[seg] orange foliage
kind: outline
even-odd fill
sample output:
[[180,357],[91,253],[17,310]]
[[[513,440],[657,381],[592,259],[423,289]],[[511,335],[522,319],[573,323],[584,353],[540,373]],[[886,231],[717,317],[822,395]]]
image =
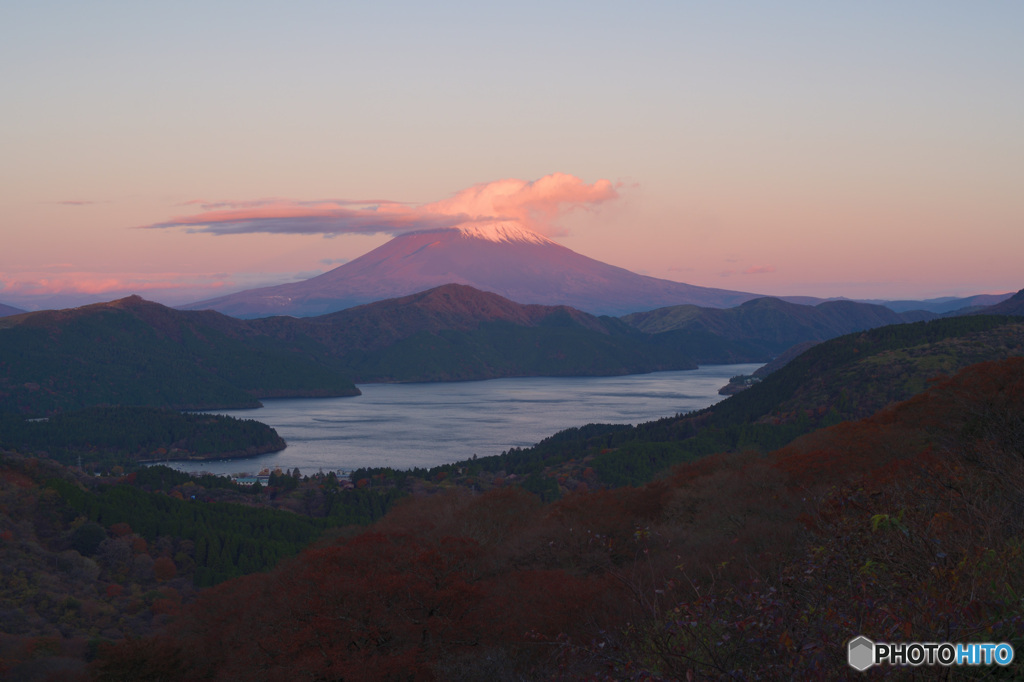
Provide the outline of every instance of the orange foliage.
[[134,533],[128,523],[120,522],[110,526],[109,531],[114,537],[122,537]]
[[177,568],[173,560],[168,557],[158,557],[153,564],[153,573],[155,578],[161,582],[171,580],[175,578],[177,574]]
[[[1005,596],[1024,592],[1024,563],[1019,540],[1024,468],[1020,458],[1024,404],[1024,358],[970,368],[875,416],[812,433],[773,453],[719,454],[676,467],[666,479],[641,487],[570,494],[548,505],[511,486],[480,495],[460,490],[407,499],[375,527],[355,537],[308,550],[270,573],[232,580],[207,591],[173,623],[166,639],[129,643],[108,652],[98,666],[171,679],[247,679],[258,669],[263,679],[431,679],[451,664],[498,650],[511,678],[686,679],[688,674],[773,679],[829,679],[843,664],[841,643],[859,631],[878,640],[946,641],[987,635],[984,627],[1023,628],[1018,602]],[[158,599],[152,610],[172,608]]]

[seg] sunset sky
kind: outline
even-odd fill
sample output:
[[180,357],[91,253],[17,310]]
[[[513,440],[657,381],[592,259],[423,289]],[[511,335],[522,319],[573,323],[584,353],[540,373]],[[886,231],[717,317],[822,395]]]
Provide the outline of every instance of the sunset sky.
[[898,299],[1017,291],[1024,283],[1024,2],[946,2],[542,2],[56,2],[42,0],[0,4],[0,302],[30,309],[108,300],[132,293],[171,304],[312,276],[356,257],[402,232],[491,217],[515,218],[585,255],[644,274],[693,284],[769,294]]

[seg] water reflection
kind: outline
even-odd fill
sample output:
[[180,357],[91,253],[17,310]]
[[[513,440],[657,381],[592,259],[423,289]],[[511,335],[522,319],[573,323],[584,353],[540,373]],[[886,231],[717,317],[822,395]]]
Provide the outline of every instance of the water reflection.
[[360,385],[363,395],[351,398],[265,400],[264,409],[220,411],[236,417],[256,419],[274,427],[289,444],[285,451],[242,460],[171,464],[181,470],[220,473],[254,472],[264,467],[299,468],[304,474],[321,470],[348,470],[362,466],[427,467],[471,457],[498,454],[512,446],[526,447],[564,428],[592,423],[638,423],[706,407],[721,399],[717,392],[733,375],[753,373],[760,364],[713,365],[694,370],[611,377],[551,378],[521,378],[455,383],[385,384]]

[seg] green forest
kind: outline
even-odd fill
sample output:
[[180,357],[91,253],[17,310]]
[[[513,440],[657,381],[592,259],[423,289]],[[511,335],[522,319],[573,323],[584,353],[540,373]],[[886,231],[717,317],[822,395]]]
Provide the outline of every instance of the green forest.
[[220,415],[185,413],[168,409],[143,407],[107,406],[62,412],[46,418],[28,419],[18,415],[0,413],[0,447],[23,452],[44,452],[47,456],[68,465],[81,463],[89,471],[110,471],[111,467],[151,461],[240,457],[278,451],[285,447],[285,443],[273,428],[254,420],[246,420]]

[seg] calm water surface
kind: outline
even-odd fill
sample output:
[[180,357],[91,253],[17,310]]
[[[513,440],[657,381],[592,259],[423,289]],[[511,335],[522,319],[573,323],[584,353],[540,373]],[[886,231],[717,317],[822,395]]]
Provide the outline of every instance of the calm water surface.
[[717,392],[734,375],[752,373],[760,364],[712,365],[695,370],[612,377],[546,378],[516,378],[469,382],[360,385],[361,397],[265,400],[261,409],[222,411],[217,413],[258,420],[274,427],[289,445],[282,452],[238,460],[172,463],[180,470],[219,473],[255,472],[264,467],[298,468],[306,474],[321,470],[349,470],[363,466],[428,467],[478,456],[496,455],[513,446],[526,447],[565,428],[592,423],[637,423],[700,409],[723,399]]

